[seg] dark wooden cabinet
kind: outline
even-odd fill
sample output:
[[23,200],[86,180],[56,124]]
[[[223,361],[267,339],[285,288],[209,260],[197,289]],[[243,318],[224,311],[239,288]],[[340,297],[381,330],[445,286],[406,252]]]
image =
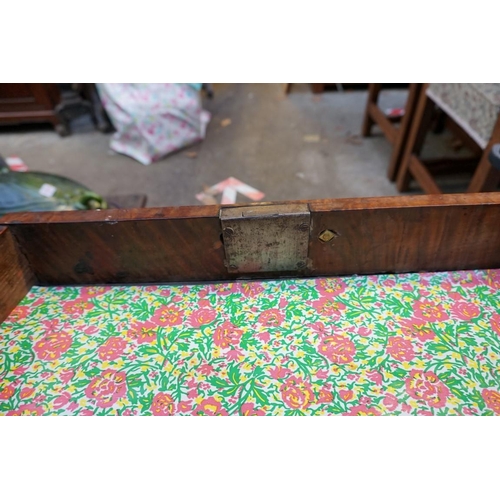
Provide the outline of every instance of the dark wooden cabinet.
[[67,128],[58,115],[56,111],[56,106],[60,103],[61,97],[59,90],[56,84],[50,83],[2,83],[0,86],[0,125],[31,122],[51,122],[60,135],[66,135]]

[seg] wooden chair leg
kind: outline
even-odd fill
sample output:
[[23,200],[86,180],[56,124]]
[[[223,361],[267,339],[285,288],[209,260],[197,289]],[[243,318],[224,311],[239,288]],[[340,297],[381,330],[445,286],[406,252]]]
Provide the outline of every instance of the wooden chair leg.
[[370,103],[376,104],[378,99],[382,84],[378,83],[370,83],[368,89],[368,98],[366,106],[365,111],[361,134],[363,137],[367,137],[370,135],[372,126],[374,125],[374,121],[371,116],[369,111]]
[[[412,123],[408,134],[408,138],[404,152],[403,157],[397,177],[397,187],[400,192],[408,191],[411,175],[411,170],[412,157],[418,161],[417,155],[420,153],[429,127],[432,119],[434,104],[426,95],[426,91],[428,84],[423,84],[421,89]],[[421,166],[425,169],[425,166]]]
[[499,115],[489,142],[482,155],[468,188],[467,192],[471,193],[491,191],[495,191],[497,189],[500,178],[500,172],[492,167],[488,159],[488,156],[492,147],[496,143],[500,143],[500,115]]
[[412,123],[416,107],[422,87],[422,84],[418,83],[411,83],[409,87],[409,91],[405,109],[405,113],[399,129],[396,141],[394,145],[388,169],[388,179],[395,182],[398,171],[404,153],[404,149]]

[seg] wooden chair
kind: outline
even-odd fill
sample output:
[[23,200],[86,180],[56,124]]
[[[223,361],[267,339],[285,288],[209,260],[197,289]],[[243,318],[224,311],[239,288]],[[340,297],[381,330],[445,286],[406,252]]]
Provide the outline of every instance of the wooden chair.
[[[365,111],[361,134],[365,137],[370,136],[373,125],[376,124],[381,128],[385,136],[393,146],[393,150],[388,168],[388,177],[392,182],[396,179],[398,168],[402,159],[405,145],[422,85],[418,83],[412,83],[409,87],[409,92],[405,108],[405,112],[402,118],[398,116],[394,117],[387,116],[378,106],[378,99],[382,86],[380,83],[370,83],[368,90],[368,99]],[[401,120],[399,128],[393,124]]]
[[[500,177],[500,171],[492,167],[488,157],[493,145],[500,142],[500,84],[425,84],[422,88],[409,134],[397,180],[398,191],[407,191],[411,177],[415,179],[423,190],[429,194],[439,194],[443,192],[436,183],[432,174],[439,170],[453,169],[455,172],[468,164],[474,166],[474,173],[467,190],[469,193],[496,190]],[[475,159],[452,160],[448,159],[424,161],[419,157],[436,105],[447,115],[447,125],[476,155]]]

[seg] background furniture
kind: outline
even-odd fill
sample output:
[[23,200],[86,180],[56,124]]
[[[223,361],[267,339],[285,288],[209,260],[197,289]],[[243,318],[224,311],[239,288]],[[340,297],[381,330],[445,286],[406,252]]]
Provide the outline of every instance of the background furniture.
[[0,124],[8,124],[32,122],[47,122],[52,123],[56,130],[61,135],[67,135],[68,131],[67,126],[56,111],[56,107],[60,103],[61,95],[56,84],[52,83],[2,83],[0,86]]
[[[417,102],[422,88],[422,84],[416,83],[409,84],[409,91],[407,101],[403,115],[388,116],[382,111],[378,105],[378,100],[382,85],[381,83],[370,83],[368,90],[368,98],[361,132],[362,136],[366,137],[370,136],[373,125],[377,124],[381,129],[387,139],[393,146],[393,150],[388,168],[388,178],[392,181],[396,180],[397,171],[403,155],[404,149],[414,114]],[[399,127],[393,124],[398,122],[401,123]]]
[[12,84],[0,84],[0,124],[12,124],[42,122],[52,123],[59,135],[64,136],[71,134],[71,121],[83,114],[89,114],[96,128],[103,132],[108,132],[114,129],[101,103],[94,83],[59,84],[51,83],[14,83]]
[[[500,176],[500,172],[492,168],[488,156],[493,144],[500,141],[500,84],[469,83],[457,84],[434,83],[436,84],[425,84],[420,95],[397,180],[397,186],[400,191],[408,190],[410,179],[414,178],[425,192],[431,194],[443,193],[441,189],[436,183],[433,176],[438,166],[442,170],[458,171],[472,164],[474,168],[474,173],[467,192],[491,191],[496,189]],[[438,161],[424,161],[419,157],[436,105],[446,114],[446,125],[476,154],[476,158],[459,160],[445,159]]]

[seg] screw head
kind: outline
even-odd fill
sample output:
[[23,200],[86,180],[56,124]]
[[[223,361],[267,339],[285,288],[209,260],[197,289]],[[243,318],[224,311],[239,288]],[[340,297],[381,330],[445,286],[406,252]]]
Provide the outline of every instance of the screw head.
[[234,230],[230,227],[225,227],[223,231],[225,236],[230,237],[234,234]]
[[328,242],[337,237],[338,235],[336,232],[332,231],[327,229],[327,230],[322,231],[319,236],[319,239],[324,242]]
[[301,223],[299,226],[299,230],[304,231],[308,231],[309,229],[309,224],[305,223]]
[[237,269],[237,266],[233,264],[231,264],[230,266],[229,264],[229,268],[233,270]]
[[306,267],[306,263],[302,261],[300,261],[297,263],[297,267],[298,269],[302,269]]

